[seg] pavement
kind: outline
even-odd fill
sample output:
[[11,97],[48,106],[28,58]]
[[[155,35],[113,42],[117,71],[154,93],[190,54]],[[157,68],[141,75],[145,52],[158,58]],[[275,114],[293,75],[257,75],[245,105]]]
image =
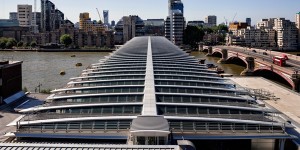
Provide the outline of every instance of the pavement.
[[1,105],[0,110],[0,142],[4,142],[7,138],[8,137],[3,136],[7,133],[16,131],[16,127],[14,126],[6,126],[10,123],[15,121],[15,120],[20,118],[23,114],[19,113],[14,110],[16,107],[20,107],[24,106],[27,108],[28,105],[24,105],[26,104],[23,102],[28,102],[29,104],[32,100],[36,105],[36,101],[41,101],[42,103],[37,103],[41,105],[49,95],[50,94],[44,94],[32,93],[18,100],[14,103],[9,105]]
[[287,121],[291,121],[293,125],[294,125],[298,128],[300,128],[300,94],[293,91],[284,87],[264,78],[260,77],[231,77],[230,79],[238,85],[244,87],[244,88],[259,89],[263,89],[263,90],[271,92],[276,98],[277,99],[265,100],[264,101],[267,105],[272,107],[276,109],[283,114],[285,120]]

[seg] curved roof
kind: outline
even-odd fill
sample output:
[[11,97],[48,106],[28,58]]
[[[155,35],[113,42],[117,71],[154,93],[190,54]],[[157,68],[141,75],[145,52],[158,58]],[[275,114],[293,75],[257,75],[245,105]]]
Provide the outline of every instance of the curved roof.
[[[249,130],[260,133],[263,137],[265,131],[269,135],[270,130],[279,130],[282,135],[285,127],[274,114],[276,111],[258,106],[255,99],[245,96],[243,91],[236,89],[234,85],[226,79],[220,77],[213,71],[208,70],[205,65],[200,65],[196,59],[179,48],[163,37],[137,37],[128,42],[119,49],[103,59],[98,63],[92,64],[89,69],[84,70],[81,77],[72,78],[67,87],[53,91],[53,95],[47,99],[56,105],[49,104],[42,107],[25,110],[28,112],[34,112],[34,114],[29,114],[20,121],[18,128],[23,129],[18,132],[25,132],[32,129],[43,131],[38,134],[51,130],[68,132],[74,130],[74,128],[91,128],[95,131],[101,131],[108,129],[119,131],[120,129],[129,131],[128,125],[134,133],[139,133],[154,132],[168,134],[170,130],[174,130],[174,135],[177,131],[183,136],[192,130],[196,131],[219,130],[236,130],[245,133]],[[132,124],[124,123],[119,121],[126,119],[130,120]],[[109,122],[102,122],[98,120],[109,120]]]

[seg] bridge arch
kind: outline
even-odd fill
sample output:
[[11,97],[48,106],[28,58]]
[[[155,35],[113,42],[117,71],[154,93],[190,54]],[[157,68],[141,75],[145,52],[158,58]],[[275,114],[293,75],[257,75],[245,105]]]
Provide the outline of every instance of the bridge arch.
[[227,63],[239,65],[245,67],[249,66],[248,65],[248,62],[244,59],[240,57],[236,56],[231,56],[227,59]]
[[213,51],[212,56],[217,57],[218,57],[222,58],[223,56],[222,52],[218,51]]
[[[282,72],[275,70],[274,71],[272,67],[268,67],[266,66],[264,67],[256,68],[253,73],[254,76],[261,76],[265,78],[273,80],[274,79],[278,79],[275,81],[277,81],[288,86],[292,89],[295,89],[296,85],[295,84],[291,78],[285,75]],[[271,77],[273,78],[270,78]]]

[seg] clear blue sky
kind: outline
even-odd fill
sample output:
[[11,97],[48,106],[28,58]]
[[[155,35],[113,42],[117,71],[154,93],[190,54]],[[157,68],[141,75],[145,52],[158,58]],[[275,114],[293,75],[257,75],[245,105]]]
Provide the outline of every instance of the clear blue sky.
[[[300,0],[250,0],[252,1],[241,0],[182,0],[185,7],[185,16],[187,21],[194,20],[204,20],[205,16],[210,15],[216,15],[218,18],[218,23],[224,22],[224,16],[231,22],[236,12],[237,14],[235,20],[238,21],[245,21],[246,16],[252,18],[252,24],[254,24],[262,18],[271,18],[284,17],[293,21],[295,21],[295,14],[300,11]],[[98,8],[102,16],[102,10],[106,9],[110,11],[110,20],[118,20],[125,15],[139,15],[142,19],[159,18],[166,18],[168,5],[168,0],[50,0],[55,4],[57,8],[64,12],[66,17],[75,23],[78,22],[79,13],[84,12],[89,12],[92,19],[97,21],[99,18],[97,14],[96,8]],[[33,5],[34,0],[0,0],[0,18],[8,18],[10,12],[17,11],[17,4],[29,4]],[[40,0],[37,0],[37,10],[39,11],[41,7],[40,4]]]

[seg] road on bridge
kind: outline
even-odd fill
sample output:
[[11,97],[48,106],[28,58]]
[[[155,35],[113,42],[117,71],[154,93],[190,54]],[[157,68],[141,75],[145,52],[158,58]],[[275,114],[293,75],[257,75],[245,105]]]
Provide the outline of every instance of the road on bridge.
[[[245,54],[252,57],[261,59],[261,60],[269,62],[271,65],[272,63],[272,57],[276,55],[276,56],[280,55],[280,52],[269,51],[256,49],[247,49],[247,48],[231,46],[214,46],[214,48],[225,49],[229,50],[229,54],[231,50],[232,51],[240,53]],[[300,57],[299,59],[296,55],[294,58],[289,57],[291,58],[288,60],[287,61],[287,65],[292,66],[290,67],[283,67],[287,69],[285,69],[278,69],[280,70],[284,70],[288,69],[289,70],[293,72],[296,71],[294,70],[300,71]],[[287,54],[285,55],[289,55],[291,54]],[[263,53],[266,52],[265,54]],[[255,50],[255,52],[253,51]]]

